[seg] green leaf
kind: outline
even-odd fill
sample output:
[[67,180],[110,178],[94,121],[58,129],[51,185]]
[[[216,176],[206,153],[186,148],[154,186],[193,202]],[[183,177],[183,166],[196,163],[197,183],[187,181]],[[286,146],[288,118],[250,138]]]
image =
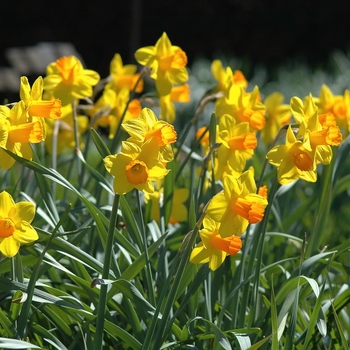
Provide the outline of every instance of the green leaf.
[[278,325],[277,310],[275,297],[273,284],[273,280],[272,278],[271,285],[271,314],[272,334],[272,340],[271,349],[274,350],[278,350],[279,348],[278,329]]
[[317,296],[315,292],[315,294],[317,298],[313,311],[309,320],[305,338],[303,344],[303,350],[307,350],[309,345],[312,340],[312,335],[315,329],[315,325],[317,324],[317,327],[323,337],[326,336],[327,332],[327,328],[324,315],[322,310],[323,294],[324,294],[325,282],[322,287],[321,291]]
[[[118,292],[120,292],[134,303],[136,309],[143,319],[146,319],[154,315],[155,309],[142,295],[135,286],[130,282],[126,280],[118,279],[119,280],[96,279],[96,284],[107,285],[113,284],[113,288],[108,292],[108,298],[110,298]],[[158,315],[159,319],[162,316]]]
[[126,229],[135,243],[136,243],[139,248],[139,253],[141,249],[142,251],[143,244],[141,238],[141,233],[140,235],[141,230],[133,213],[124,195],[120,195],[120,208],[122,213],[123,219],[125,223]]
[[42,348],[25,341],[18,340],[7,338],[0,338],[0,347],[3,349],[8,349],[12,350],[19,349],[26,349],[30,348],[37,349],[44,349]]
[[[232,350],[232,348],[228,339],[225,335],[221,330],[221,329],[211,322],[201,317],[197,316],[198,317],[193,318],[188,321],[188,324],[195,321],[201,321],[207,324],[215,336],[215,341],[217,341],[223,349],[228,350]],[[233,334],[235,335],[237,340],[239,340],[237,338],[237,334]],[[199,339],[202,335],[198,335]],[[238,335],[239,338],[241,336],[239,335]],[[246,349],[248,348],[243,348]]]
[[94,143],[96,147],[102,158],[102,159],[111,154],[111,153],[107,146],[102,139],[95,129],[91,128],[90,129],[90,133],[92,137]]
[[167,225],[170,219],[173,204],[173,200],[175,181],[175,163],[176,162],[172,161],[168,163],[167,164],[167,168],[171,171],[165,176],[164,181],[164,195],[162,211],[164,216],[164,221],[165,225]]
[[5,332],[6,336],[11,337],[17,337],[17,332],[14,325],[8,318],[2,310],[0,308],[0,323]]

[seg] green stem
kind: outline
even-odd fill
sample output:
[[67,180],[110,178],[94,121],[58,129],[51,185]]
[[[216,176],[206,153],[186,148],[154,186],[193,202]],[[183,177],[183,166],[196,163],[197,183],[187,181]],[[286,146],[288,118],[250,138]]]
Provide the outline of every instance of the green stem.
[[[183,242],[178,253],[179,261],[176,265],[176,273],[173,279],[173,273],[168,276],[168,284],[172,278],[173,282],[169,292],[166,297],[161,299],[165,304],[161,319],[157,329],[157,333],[154,338],[153,350],[160,349],[161,345],[168,335],[169,325],[169,317],[173,306],[176,299],[176,295],[182,279],[190,254],[192,248],[205,216],[206,211],[206,207],[205,207],[201,216],[197,222],[192,232],[188,233]],[[143,345],[142,349],[150,349],[150,343],[155,331],[155,327],[157,322],[160,309],[159,306],[164,303],[159,302],[156,309],[151,325]]]
[[135,189],[137,201],[137,205],[140,219],[141,223],[141,231],[143,244],[143,248],[144,250],[146,263],[145,267],[147,288],[148,288],[149,296],[151,304],[155,306],[154,284],[152,280],[151,271],[151,267],[148,250],[147,243],[147,239],[144,221],[143,218],[142,209],[140,199],[140,195],[139,190]]
[[[255,280],[253,286],[253,298],[252,307],[248,317],[248,333],[256,315],[256,310],[258,306],[259,290],[262,260],[265,237],[271,209],[276,192],[278,188],[278,181],[276,177],[271,187],[269,198],[269,204],[265,211],[264,218],[259,228],[260,229],[256,231],[256,235],[253,235],[258,239],[255,239],[253,250],[254,250],[254,254],[251,255],[251,260],[256,260],[255,273]],[[248,276],[250,275],[252,271],[248,271]]]
[[81,164],[79,159],[77,156],[77,152],[80,151],[79,148],[79,136],[78,123],[77,114],[76,101],[73,101],[72,104],[72,108],[74,127],[74,131],[75,143],[76,147],[74,157],[75,158],[77,162],[78,180],[78,190],[82,189],[81,188],[82,182],[82,173]]
[[[114,234],[117,218],[118,209],[120,196],[115,194],[114,198],[110,220],[106,243],[104,261],[102,273],[102,279],[108,279],[112,253],[113,245]],[[102,347],[104,328],[105,313],[107,302],[107,285],[101,285],[98,307],[96,322],[96,329],[94,346],[94,350],[101,350]]]
[[[60,126],[60,122],[61,121],[58,120],[54,121],[53,137],[52,140],[52,168],[55,170],[57,170],[57,151],[58,135]],[[52,194],[54,201],[56,198],[56,182],[52,182]]]

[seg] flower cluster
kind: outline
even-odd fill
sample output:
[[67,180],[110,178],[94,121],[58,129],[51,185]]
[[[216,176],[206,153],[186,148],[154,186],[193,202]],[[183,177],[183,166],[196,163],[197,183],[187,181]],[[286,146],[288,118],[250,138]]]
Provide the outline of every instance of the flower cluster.
[[159,103],[161,110],[160,118],[172,123],[175,121],[175,108],[173,102],[189,102],[189,87],[186,83],[188,79],[188,73],[186,69],[187,61],[187,57],[185,52],[180,47],[172,45],[165,31],[155,46],[149,46],[138,49],[135,54],[135,57],[138,63],[151,69],[150,77],[155,80],[156,89],[159,95]]
[[242,245],[240,237],[245,231],[249,224],[255,224],[259,222],[263,219],[265,209],[268,204],[266,198],[261,195],[256,194],[257,190],[254,178],[254,170],[251,166],[247,171],[243,173],[238,177],[231,175],[226,175],[223,179],[223,191],[214,196],[210,202],[206,211],[206,217],[204,221],[204,229],[199,233],[202,240],[193,250],[190,259],[191,262],[199,264],[209,262],[209,269],[216,270],[222,263],[227,255],[235,255],[240,249]]
[[114,191],[118,194],[125,194],[134,188],[147,193],[154,193],[154,181],[160,180],[169,172],[164,165],[173,159],[173,153],[171,145],[176,141],[177,135],[173,126],[164,121],[160,121],[151,109],[144,108],[139,117],[125,121],[121,126],[131,135],[127,140],[122,142],[122,147],[120,153],[108,156],[104,159],[106,170],[115,177],[114,184]]
[[110,64],[110,74],[101,96],[89,110],[89,114],[91,118],[91,125],[95,128],[100,127],[105,128],[109,127],[109,138],[113,139],[122,120],[126,121],[130,119],[138,117],[141,111],[141,105],[139,99],[132,99],[130,102],[130,93],[134,88],[136,93],[141,93],[143,90],[143,81],[139,73],[136,73],[137,69],[137,65],[123,65],[122,59],[119,54],[116,53]]
[[0,167],[5,170],[10,169],[14,164],[16,160],[3,150],[6,149],[19,156],[31,160],[32,158],[32,151],[30,143],[39,143],[45,139],[46,135],[46,128],[44,118],[59,119],[61,115],[61,102],[58,98],[48,101],[42,101],[43,85],[43,79],[40,77],[36,80],[31,89],[27,77],[22,77],[20,83],[20,101],[11,105],[11,107],[4,105],[0,106]]
[[300,178],[306,181],[313,182],[317,181],[317,165],[322,164],[326,165],[330,163],[332,158],[332,150],[331,146],[339,146],[342,140],[342,135],[339,127],[336,122],[336,116],[331,112],[319,114],[319,109],[316,105],[314,100],[311,95],[305,98],[304,102],[298,97],[291,98],[291,107],[292,113],[297,124],[297,133],[295,135],[291,126],[287,128],[285,144],[273,147],[267,154],[268,162],[278,168],[278,180],[283,185],[293,182]]
[[[84,68],[77,56],[62,57],[49,65],[45,79],[39,77],[31,87],[26,77],[21,77],[20,102],[0,107],[0,167],[5,170],[11,168],[15,161],[5,150],[10,151],[25,159],[32,159],[31,143],[38,143],[46,139],[46,147],[49,153],[58,155],[65,147],[84,147],[82,135],[90,126],[94,128],[108,128],[108,138],[119,147],[119,151],[104,158],[105,169],[114,177],[113,189],[117,195],[123,195],[134,189],[144,192],[145,203],[150,203],[151,211],[150,217],[160,224],[160,209],[163,204],[163,179],[170,171],[166,164],[173,161],[176,168],[184,146],[179,144],[179,157],[174,161],[173,147],[178,139],[173,123],[176,115],[174,102],[188,102],[190,93],[188,83],[187,56],[181,48],[172,44],[164,32],[154,46],[142,47],[135,52],[135,60],[145,67],[139,73],[135,64],[124,65],[120,55],[116,53],[110,64],[110,75],[101,82],[98,72]],[[211,198],[205,210],[205,217],[200,234],[201,241],[194,247],[189,261],[198,264],[209,263],[209,268],[214,271],[221,265],[227,255],[235,255],[242,247],[241,237],[250,225],[262,222],[267,204],[267,186],[257,189],[254,177],[254,168],[249,165],[259,141],[273,145],[266,155],[267,162],[277,167],[277,176],[280,184],[284,185],[300,179],[313,182],[317,180],[317,165],[328,164],[332,161],[332,147],[339,146],[342,140],[341,128],[347,134],[350,129],[350,92],[346,91],[343,96],[334,96],[328,87],[324,85],[318,98],[309,95],[303,100],[294,96],[288,105],[283,103],[284,96],[278,91],[262,99],[258,86],[250,88],[247,80],[241,71],[224,68],[221,60],[214,60],[210,69],[217,84],[203,97],[215,98],[213,125],[200,127],[195,134],[203,149],[203,168],[207,171],[200,189],[219,186],[222,190]],[[0,250],[7,256],[13,256],[18,251],[20,243],[26,243],[36,239],[30,224],[35,212],[27,204],[14,205],[9,195],[3,192],[0,196]],[[166,224],[176,224],[187,220],[188,210],[186,203],[190,195],[189,189],[183,184],[176,183],[172,195],[173,209]],[[156,92],[142,95],[144,87],[144,79],[147,74],[154,80]],[[119,127],[128,134],[127,139],[119,143]],[[285,129],[285,144],[275,145]],[[160,107],[158,117],[149,107]],[[214,141],[211,135],[213,131],[216,136]]]

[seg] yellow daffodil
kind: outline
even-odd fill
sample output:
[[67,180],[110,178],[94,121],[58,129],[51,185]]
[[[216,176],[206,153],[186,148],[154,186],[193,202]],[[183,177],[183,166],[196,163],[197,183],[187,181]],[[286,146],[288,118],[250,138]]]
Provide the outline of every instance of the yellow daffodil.
[[298,97],[293,97],[290,102],[290,104],[291,110],[295,120],[298,124],[302,124],[303,122],[307,122],[313,115],[318,114],[318,109],[311,94],[305,98],[304,102]]
[[55,98],[59,98],[61,101],[63,106],[73,102],[75,100],[92,96],[93,92],[92,87],[97,84],[100,79],[100,77],[98,73],[92,70],[84,69],[82,64],[78,58],[74,56],[70,56],[68,57],[64,56],[52,63],[47,68],[46,76],[44,79],[44,90],[53,94]]
[[[52,154],[54,133],[56,127],[58,132],[57,137],[57,148],[56,153],[61,154],[65,147],[73,149],[77,146],[76,145],[74,130],[74,125],[72,105],[70,104],[62,107],[62,115],[60,120],[55,121],[48,119],[46,121],[47,128],[47,132],[45,142],[45,146],[49,153]],[[84,146],[81,135],[87,131],[89,127],[89,121],[87,117],[83,115],[78,115],[77,118],[78,126],[78,130],[79,148],[83,150]]]
[[175,121],[176,114],[175,107],[173,102],[177,102],[186,103],[190,102],[190,89],[188,84],[182,84],[184,85],[174,86],[171,91],[169,95],[160,96],[159,101],[161,111],[160,115],[160,119],[166,120],[167,122],[172,123]]
[[[199,128],[196,133],[196,140],[200,139],[201,137],[200,144],[203,148],[203,153],[206,154],[208,153],[210,145],[209,135],[209,131],[206,126],[202,126],[204,127]],[[203,134],[204,132],[204,136]]]
[[276,136],[280,128],[284,125],[291,123],[291,112],[290,105],[283,104],[284,97],[280,92],[275,92],[266,97],[264,101],[264,105],[266,106],[266,122],[264,127],[261,131],[262,135],[262,139],[265,144],[269,144]]
[[337,119],[340,127],[348,128],[348,120],[350,117],[350,110],[349,91],[345,91],[344,96],[340,95],[334,95],[328,86],[324,84],[322,86],[319,98],[315,100],[321,114],[329,112],[333,113]]
[[254,169],[251,167],[238,178],[228,175],[223,178],[223,191],[214,196],[210,202],[207,209],[207,215],[215,221],[220,223],[219,234],[224,238],[234,235],[242,235],[245,231],[249,223],[254,224],[259,222],[263,219],[265,208],[268,203],[266,199],[255,192],[257,190],[254,178]]
[[283,185],[296,181],[299,178],[309,182],[315,182],[317,178],[315,155],[309,150],[305,148],[301,140],[297,140],[290,125],[287,131],[285,145],[279,145],[274,147],[268,152],[266,156],[270,164],[271,164],[277,167],[277,174],[279,183]]
[[174,190],[173,197],[173,202],[171,214],[170,216],[169,223],[173,224],[186,221],[188,217],[188,211],[187,207],[184,203],[188,200],[189,194],[189,189],[187,188],[178,188]]
[[[105,88],[110,88],[118,92],[124,87],[127,87],[130,92],[134,87],[140,76],[137,72],[137,66],[131,64],[127,65],[123,65],[121,56],[117,53],[112,60],[110,66],[110,73],[111,81],[107,84]],[[138,84],[136,88],[135,92],[139,93],[143,91],[144,83],[142,79]]]
[[159,146],[157,140],[154,138],[150,138],[141,147],[132,142],[124,141],[122,144],[122,148],[120,153],[115,155],[110,155],[104,158],[104,163],[107,170],[110,174],[114,176],[114,190],[116,194],[124,194],[135,188],[143,192],[153,193],[154,191],[153,181],[160,180],[169,172],[159,160]]
[[[102,96],[98,100],[93,107],[89,110],[89,114],[92,118],[91,122],[94,128],[100,127],[104,128],[109,127],[109,138],[113,138],[115,135],[122,116],[129,100],[130,93],[127,87],[124,86],[118,93],[111,89],[105,89]],[[141,103],[137,100],[132,100],[129,105],[123,120],[126,121],[130,119],[138,117],[141,111]]]
[[208,263],[211,270],[214,271],[218,269],[228,255],[234,256],[239,252],[242,247],[242,242],[239,236],[232,235],[225,238],[222,238],[219,233],[220,229],[220,224],[208,217],[205,217],[203,223],[204,228],[200,232],[201,242],[197,244],[192,251],[190,257],[190,261],[195,264],[203,264]]
[[244,122],[237,124],[235,119],[231,115],[225,114],[219,120],[219,141],[221,144],[217,152],[219,167],[225,167],[227,163],[235,172],[240,173],[244,170],[247,160],[251,158],[257,145],[257,139],[254,133],[250,132],[250,127],[248,122]]
[[248,83],[242,72],[238,70],[235,70],[233,74],[231,67],[228,67],[224,70],[221,60],[214,60],[211,66],[211,70],[213,77],[217,80],[218,84],[215,89],[215,91],[224,91],[228,83],[230,83],[245,88],[248,86]]
[[[38,143],[44,140],[44,126],[41,118],[39,118],[35,121],[31,122],[27,122],[27,116],[26,107],[24,101],[17,102],[10,110],[7,106],[0,106],[0,147],[4,148],[14,153],[23,158],[31,160],[32,158],[32,151],[29,143]],[[12,167],[15,162],[15,160],[2,149],[0,148],[0,165],[2,169],[6,170]]]
[[225,90],[225,96],[217,100],[216,105],[216,113],[218,117],[220,117],[225,114],[229,114],[235,118],[239,122],[248,122],[252,130],[262,130],[265,124],[265,106],[261,102],[259,90],[256,85],[251,93],[246,93],[243,87],[229,83]]
[[342,135],[338,126],[337,125],[323,126],[319,120],[318,115],[314,114],[307,122],[303,122],[300,126],[299,131],[297,137],[302,135],[303,139],[303,145],[305,149],[311,152],[315,153],[316,163],[329,164],[332,158],[332,150],[330,146],[339,146],[342,140]]
[[268,190],[266,185],[262,185],[264,186],[259,187],[258,194],[266,199],[267,199],[268,195]]
[[125,131],[131,136],[129,140],[138,144],[138,145],[142,145],[143,143],[151,138],[154,138],[160,148],[160,154],[162,157],[161,161],[168,162],[173,159],[173,152],[171,146],[171,144],[175,143],[177,138],[177,134],[173,126],[167,122],[158,120],[155,114],[152,110],[148,108],[143,108],[138,118],[130,119],[124,122],[122,125]]
[[172,45],[165,31],[157,42],[155,46],[149,46],[138,49],[135,54],[136,61],[142,65],[147,66],[151,68],[151,78],[155,79],[156,83],[156,89],[160,95],[168,95],[170,92],[174,84],[180,84],[185,83],[188,79],[188,73],[186,69],[187,61],[187,57],[184,51],[183,51],[177,46]]
[[20,81],[20,97],[24,102],[29,116],[28,121],[32,121],[33,117],[37,117],[55,119],[59,119],[61,115],[61,101],[58,99],[53,99],[49,101],[42,101],[43,87],[43,81],[42,77],[38,77],[33,84],[32,89],[29,83],[27,77],[23,76]]
[[0,193],[0,252],[8,258],[15,256],[18,252],[21,244],[28,244],[34,242],[39,238],[37,233],[34,228],[30,225],[35,215],[35,205],[29,202],[23,202],[15,203],[11,195],[5,191]]
[[[173,196],[173,203],[169,221],[170,225],[171,224],[179,223],[187,220],[188,216],[188,210],[185,204],[184,204],[187,200],[189,196],[189,189],[185,188],[178,188],[174,189]],[[152,193],[145,193],[145,202],[151,202],[151,219],[156,221],[160,225],[160,208],[163,204],[163,193],[162,189],[159,191],[155,191]]]

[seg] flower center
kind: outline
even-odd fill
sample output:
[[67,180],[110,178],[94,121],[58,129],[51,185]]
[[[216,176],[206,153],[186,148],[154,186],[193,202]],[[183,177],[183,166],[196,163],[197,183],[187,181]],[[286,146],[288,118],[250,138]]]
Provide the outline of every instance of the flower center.
[[312,160],[306,152],[299,150],[293,154],[294,164],[295,162],[296,167],[303,171],[307,171],[312,170],[313,164]]
[[147,182],[148,178],[148,169],[146,165],[143,161],[137,160],[132,160],[126,167],[126,174],[127,180],[131,183],[135,185],[139,184],[143,184]]
[[171,68],[174,69],[180,69],[186,66],[187,64],[187,57],[185,52],[180,49],[178,49],[173,57],[173,58],[171,62]]
[[238,253],[242,247],[242,242],[239,236],[233,236],[225,238],[222,238],[218,233],[214,233],[210,238],[210,244],[214,247],[223,251],[233,256],[234,255]]
[[11,126],[9,130],[8,138],[10,142],[14,143],[18,142],[21,143],[27,143],[29,142],[34,143],[38,143],[42,141],[44,136],[43,134],[44,130],[41,122],[37,121],[33,122]]
[[228,144],[232,151],[233,150],[251,150],[255,149],[257,145],[257,141],[256,136],[252,133],[249,132],[238,136],[232,137],[234,138],[229,139]]
[[172,69],[180,69],[186,66],[187,62],[187,57],[185,53],[185,52],[180,49],[178,49],[175,53],[174,55],[167,56],[159,58],[158,65],[159,70],[164,72],[169,70]]
[[259,187],[258,194],[264,198],[267,199],[268,194],[268,190],[266,185],[262,185],[264,186]]
[[340,119],[345,119],[346,117],[346,110],[347,112],[346,106],[343,100],[341,99],[337,101],[336,100],[333,107],[333,111],[336,116]]
[[58,98],[54,100],[48,101],[34,101],[30,107],[28,111],[29,116],[31,117],[35,116],[55,119],[59,119],[61,115],[61,102]]
[[73,84],[74,78],[74,69],[76,65],[77,62],[75,57],[71,56],[67,57],[62,57],[56,61],[56,66],[60,73],[63,79],[64,83],[69,84]]
[[243,107],[237,111],[237,119],[241,122],[249,122],[250,120],[250,118],[254,112],[252,109]]
[[8,218],[4,218],[6,219],[0,219],[0,237],[2,238],[6,238],[12,236],[15,230],[15,226],[12,220]]
[[323,127],[336,126],[336,121],[335,117],[333,113],[326,113],[318,115],[318,119],[321,124]]
[[251,115],[249,122],[250,122],[250,126],[255,130],[262,130],[265,124],[265,120],[263,112],[257,111]]
[[257,223],[261,221],[264,215],[264,208],[259,204],[255,202],[251,202],[248,200],[244,198],[237,198],[236,200],[231,203],[231,210],[235,213],[241,216],[246,219],[252,224]]
[[174,143],[177,139],[177,135],[175,131],[173,126],[169,124],[160,123],[156,123],[153,129],[146,134],[145,140],[147,140],[153,137],[157,140],[159,146],[162,146]]
[[312,132],[310,133],[310,137],[311,145],[315,147],[315,146],[322,145],[331,145],[338,146],[342,140],[342,135],[338,126],[330,126],[330,127],[322,129],[323,130]]

